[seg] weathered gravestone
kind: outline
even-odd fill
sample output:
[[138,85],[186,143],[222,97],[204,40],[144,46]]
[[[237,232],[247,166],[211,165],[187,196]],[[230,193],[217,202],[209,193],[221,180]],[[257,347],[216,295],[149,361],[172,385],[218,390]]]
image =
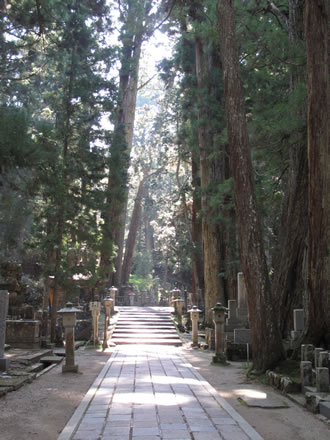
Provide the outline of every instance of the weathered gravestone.
[[247,292],[244,278],[244,274],[240,271],[237,275],[237,285],[238,289],[237,293],[238,297],[238,303],[237,316],[239,320],[244,322],[248,321],[248,309],[247,296]]
[[6,322],[8,307],[9,294],[7,290],[0,290],[0,370],[7,370],[9,367],[9,359],[4,356],[4,352],[6,332]]

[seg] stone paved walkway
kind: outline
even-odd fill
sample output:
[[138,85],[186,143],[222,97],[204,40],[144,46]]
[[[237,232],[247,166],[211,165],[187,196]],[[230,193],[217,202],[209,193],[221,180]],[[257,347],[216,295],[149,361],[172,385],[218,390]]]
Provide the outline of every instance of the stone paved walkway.
[[189,440],[262,440],[261,436],[247,423],[183,357],[182,348],[157,346],[136,345],[116,347],[112,355],[57,440],[158,440],[162,439]]

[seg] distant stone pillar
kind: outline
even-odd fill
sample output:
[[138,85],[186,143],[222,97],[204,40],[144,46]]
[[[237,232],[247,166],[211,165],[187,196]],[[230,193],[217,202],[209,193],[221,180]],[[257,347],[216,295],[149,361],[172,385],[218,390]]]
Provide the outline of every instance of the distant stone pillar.
[[248,311],[247,292],[243,272],[239,272],[237,275],[237,290],[238,308],[237,313],[238,311],[238,319],[241,321],[247,321],[248,319]]
[[316,391],[319,392],[329,393],[329,368],[319,367],[317,368],[316,369]]
[[307,386],[312,386],[313,384],[313,377],[312,362],[308,361],[303,361],[300,363],[301,379],[302,389]]
[[92,335],[93,343],[94,345],[99,344],[98,331],[98,323],[101,307],[101,303],[98,301],[93,301],[89,303],[89,308],[92,314],[92,327],[93,327],[92,331],[93,331]]
[[218,302],[212,309],[213,313],[213,321],[215,325],[215,355],[213,358],[213,362],[218,363],[226,364],[225,345],[225,312],[228,310]]
[[199,346],[198,339],[198,329],[199,313],[202,311],[195,305],[187,312],[189,312],[191,316],[192,326],[192,345],[193,347],[197,347]]
[[115,311],[116,294],[118,293],[118,289],[116,287],[112,286],[109,290],[111,300],[112,299],[113,300],[111,308],[111,312],[114,313]]
[[184,331],[182,321],[182,313],[184,304],[184,300],[181,298],[179,298],[175,300],[174,301],[176,305],[175,307],[176,307],[178,322],[178,327],[180,331]]
[[7,290],[0,290],[0,370],[4,371],[8,369],[10,363],[9,359],[4,356],[5,341],[6,331],[6,321],[8,310],[9,294]]

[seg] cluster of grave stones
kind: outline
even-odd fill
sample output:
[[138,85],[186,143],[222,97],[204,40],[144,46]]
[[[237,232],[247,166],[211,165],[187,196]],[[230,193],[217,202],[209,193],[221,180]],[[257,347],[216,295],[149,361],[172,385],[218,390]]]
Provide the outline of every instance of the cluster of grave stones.
[[[237,300],[228,300],[228,306],[227,317],[225,323],[225,341],[227,356],[229,360],[242,360],[247,358],[248,354],[249,346],[251,343],[251,331],[249,327],[249,323],[247,299],[247,293],[243,273],[239,272],[237,275]],[[206,328],[205,335],[207,346],[213,350],[215,346],[215,331],[211,328]]]
[[316,348],[310,344],[301,345],[301,375],[302,387],[304,391],[310,387],[316,387],[316,392],[322,392],[329,393],[329,386],[330,356],[328,351],[326,351],[322,348]]

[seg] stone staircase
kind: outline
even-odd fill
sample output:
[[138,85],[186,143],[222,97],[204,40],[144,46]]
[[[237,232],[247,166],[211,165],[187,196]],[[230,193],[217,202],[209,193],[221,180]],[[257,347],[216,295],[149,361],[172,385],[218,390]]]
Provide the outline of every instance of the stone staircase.
[[119,307],[119,316],[114,330],[112,336],[111,341],[117,345],[124,344],[143,344],[162,345],[181,346],[182,344],[170,315],[171,308],[167,307]]

